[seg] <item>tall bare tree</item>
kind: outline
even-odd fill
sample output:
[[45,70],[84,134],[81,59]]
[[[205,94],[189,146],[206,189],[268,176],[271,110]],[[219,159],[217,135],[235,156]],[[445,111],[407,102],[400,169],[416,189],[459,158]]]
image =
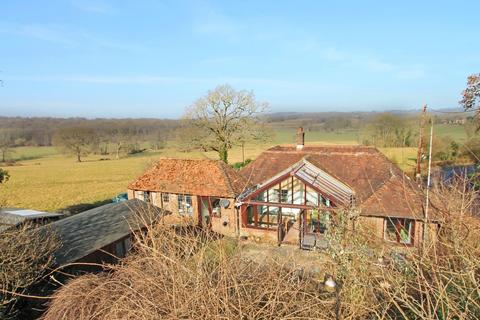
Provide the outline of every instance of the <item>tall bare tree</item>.
[[205,151],[215,150],[222,161],[228,163],[228,153],[231,148],[236,145],[241,145],[242,141],[251,135],[252,129],[259,125],[258,115],[267,109],[268,104],[256,101],[253,92],[243,90],[237,91],[228,85],[220,85],[215,90],[207,92],[207,95],[199,99],[190,107],[186,109],[185,118],[190,124],[196,128],[192,137],[194,142]]
[[115,157],[117,160],[120,159],[120,155],[122,151],[123,151],[127,148],[128,142],[132,140],[132,135],[130,132],[128,127],[124,126],[119,126],[112,128],[108,134],[108,138],[109,142],[113,144],[115,152]]
[[64,128],[57,131],[54,136],[53,143],[57,146],[62,150],[67,153],[73,153],[76,157],[78,162],[81,162],[81,157],[89,154],[94,148],[98,143],[98,138],[94,130],[90,128],[80,127],[73,127],[69,128]]

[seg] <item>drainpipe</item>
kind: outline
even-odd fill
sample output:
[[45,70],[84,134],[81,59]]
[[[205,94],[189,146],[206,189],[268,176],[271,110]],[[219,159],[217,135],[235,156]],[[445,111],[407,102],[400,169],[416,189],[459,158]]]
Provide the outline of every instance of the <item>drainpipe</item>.
[[238,240],[240,237],[240,210],[242,203],[235,203],[234,205],[236,213],[236,233]]

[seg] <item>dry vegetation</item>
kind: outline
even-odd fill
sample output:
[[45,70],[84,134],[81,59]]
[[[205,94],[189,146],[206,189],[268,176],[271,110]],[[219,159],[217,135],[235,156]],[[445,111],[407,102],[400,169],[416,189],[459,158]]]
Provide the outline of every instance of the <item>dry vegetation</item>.
[[6,319],[19,317],[19,313],[23,303],[22,298],[26,295],[32,294],[32,287],[36,285],[49,268],[53,265],[53,258],[52,253],[58,246],[58,242],[52,232],[41,232],[37,229],[32,229],[27,225],[22,227],[9,230],[2,233],[0,239],[0,319]]
[[[437,199],[458,199],[454,206],[439,208],[444,223],[438,239],[421,252],[414,249],[405,254],[375,250],[375,245],[368,237],[368,232],[352,231],[343,215],[339,216],[334,233],[329,236],[330,249],[322,253],[311,253],[313,259],[318,259],[320,271],[309,269],[296,261],[294,256],[282,258],[266,255],[261,259],[250,260],[243,244],[232,239],[219,239],[211,235],[192,231],[182,232],[160,225],[150,228],[145,235],[139,235],[135,252],[120,265],[111,266],[112,272],[81,277],[73,280],[56,293],[44,319],[208,319],[212,318],[237,319],[480,319],[480,222],[468,212],[472,193],[463,192],[460,184],[438,189]],[[337,290],[331,291],[323,284],[325,274],[331,274],[338,284]],[[434,198],[433,205],[440,205]]]

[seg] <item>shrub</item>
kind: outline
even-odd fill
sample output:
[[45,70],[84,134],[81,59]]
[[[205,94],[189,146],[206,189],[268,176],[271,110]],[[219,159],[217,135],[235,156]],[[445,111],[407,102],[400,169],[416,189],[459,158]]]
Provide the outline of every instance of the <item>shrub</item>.
[[[475,203],[476,195],[460,185],[440,186],[432,192],[432,206],[442,224],[437,237],[428,242],[424,249],[380,246],[372,240],[370,230],[360,226],[353,229],[350,221],[356,217],[348,211],[338,212],[332,221],[332,230],[327,237],[329,248],[324,252],[307,252],[310,261],[307,265],[299,256],[281,254],[271,255],[273,249],[250,255],[241,242],[186,228],[173,229],[161,224],[149,228],[147,233],[138,235],[133,254],[125,259],[121,265],[112,266],[113,272],[76,278],[57,292],[44,319],[137,319],[181,318],[188,319],[270,319],[274,318],[293,319],[480,319],[480,221],[472,216],[471,206]],[[337,284],[335,292],[328,291],[321,280],[325,274],[331,274]]]

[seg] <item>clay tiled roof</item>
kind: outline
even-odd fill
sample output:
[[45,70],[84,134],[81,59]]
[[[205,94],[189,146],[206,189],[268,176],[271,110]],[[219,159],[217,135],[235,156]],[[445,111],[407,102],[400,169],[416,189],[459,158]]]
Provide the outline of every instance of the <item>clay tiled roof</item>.
[[245,181],[234,169],[221,161],[216,160],[168,159],[160,159],[153,167],[148,170],[135,181],[128,186],[129,189],[134,190],[163,192],[207,196],[229,197],[233,198],[240,194],[246,186]]
[[419,190],[400,169],[375,148],[366,146],[305,146],[301,151],[297,151],[296,147],[286,146],[276,146],[266,151],[240,172],[252,185],[257,185],[269,179],[303,159],[307,160],[314,165],[345,184],[355,191],[357,204],[363,214],[383,216],[416,217],[423,214],[423,207],[419,197]]
[[[392,176],[388,181],[381,186],[367,199],[362,203],[360,205],[362,215],[381,216],[408,218],[421,219],[424,217],[423,213],[424,197],[412,181],[408,180],[401,176]],[[433,208],[432,210],[431,210],[434,215]]]

